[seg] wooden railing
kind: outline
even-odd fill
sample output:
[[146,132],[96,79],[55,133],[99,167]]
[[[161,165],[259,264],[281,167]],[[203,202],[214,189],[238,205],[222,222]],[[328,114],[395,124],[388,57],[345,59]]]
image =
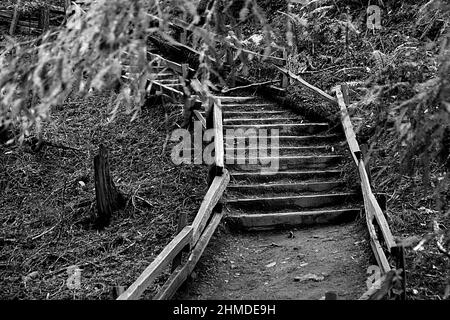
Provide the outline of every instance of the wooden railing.
[[[172,264],[172,272],[168,279],[159,291],[153,298],[158,300],[171,298],[193,270],[199,260],[223,216],[222,210],[222,206],[219,201],[229,182],[230,176],[228,172],[224,167],[223,133],[222,124],[222,114],[220,100],[211,97],[206,112],[205,128],[214,128],[215,162],[210,169],[210,176],[211,176],[209,188],[201,204],[198,212],[191,225],[185,226],[144,271],[132,285],[118,297],[118,300],[127,300],[138,299],[149,286],[151,286],[155,279],[160,275]],[[181,264],[183,251],[188,251],[188,257],[185,263]],[[195,109],[200,117],[204,117]]]
[[[221,44],[227,43],[228,47],[223,58],[226,63],[231,66],[231,77],[233,83],[234,81],[234,71],[241,68],[243,77],[248,76],[248,65],[251,57],[258,57],[259,59],[267,61],[277,66],[285,67],[287,63],[287,52],[284,48],[282,58],[279,57],[269,56],[243,48],[238,48],[235,44],[223,41],[224,37],[213,33],[202,28],[186,22],[180,19],[175,19],[172,21],[165,24],[179,33],[176,45],[185,48],[193,54],[199,56],[199,52],[193,48],[193,39],[192,35],[195,30],[201,34],[209,34],[212,36],[214,43]],[[285,89],[289,84],[289,77],[285,74],[281,72],[281,88]],[[217,62],[215,58],[208,56],[206,58],[213,62]],[[161,19],[153,15],[150,16],[156,20],[161,21]]]
[[[368,175],[368,163],[365,162],[364,155],[356,139],[356,137],[346,105],[349,104],[348,93],[348,86],[344,84],[335,88],[336,98],[335,98],[286,69],[278,67],[279,70],[308,90],[325,101],[338,106],[341,117],[341,122],[346,138],[347,143],[358,170],[360,178],[361,189],[364,201],[365,215],[366,222],[369,233],[371,247],[381,272],[381,278],[359,299],[381,299],[390,294],[393,283],[394,276],[397,275],[401,278],[402,284],[402,292],[399,297],[404,300],[406,296],[406,280],[404,250],[402,246],[397,245],[381,208],[372,190],[370,179]],[[388,258],[389,256],[394,258],[395,269],[391,268]],[[383,243],[379,240],[376,225],[380,231],[382,237]]]
[[[404,248],[397,245],[381,208],[373,192],[366,169],[364,158],[358,143],[356,137],[346,105],[348,103],[348,88],[345,84],[335,88],[337,100],[340,109],[341,121],[348,145],[359,172],[362,194],[363,194],[366,222],[369,233],[371,247],[383,277],[380,281],[380,289],[386,291],[386,296],[390,292],[386,289],[392,282],[395,269],[392,269],[385,251],[390,255],[395,258],[396,269],[401,269],[400,274],[403,289],[400,298],[405,299],[406,279],[405,275]],[[383,298],[376,289],[372,294],[367,294],[363,295],[362,299],[372,297]],[[382,237],[384,241],[382,246],[376,230],[375,223],[380,231]],[[383,283],[383,281],[391,283]]]

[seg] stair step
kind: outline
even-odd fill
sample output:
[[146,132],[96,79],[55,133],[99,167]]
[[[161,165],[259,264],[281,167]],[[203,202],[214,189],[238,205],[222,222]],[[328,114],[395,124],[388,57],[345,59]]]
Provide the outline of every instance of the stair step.
[[339,155],[324,156],[294,156],[272,157],[241,158],[231,157],[225,157],[226,166],[235,170],[242,171],[254,171],[261,170],[269,166],[273,169],[276,164],[279,170],[292,170],[304,168],[324,168],[334,166],[340,162],[343,157]]
[[342,180],[336,180],[334,181],[312,182],[290,183],[257,184],[246,184],[248,185],[231,184],[227,186],[227,191],[232,193],[253,194],[281,193],[284,192],[319,192],[330,191],[336,188],[345,186],[346,181]]
[[221,103],[225,104],[229,103],[238,102],[244,102],[257,99],[259,97],[253,96],[243,96],[245,97],[239,96],[214,96],[214,98],[216,98],[220,99]]
[[357,218],[360,212],[360,208],[349,208],[347,209],[321,210],[313,211],[288,212],[257,214],[249,214],[227,215],[225,219],[230,226],[230,227],[242,230],[266,230],[298,226],[307,226],[319,224],[335,224],[353,221]]
[[227,118],[223,120],[223,124],[226,125],[246,125],[251,126],[251,127],[255,125],[274,124],[293,123],[300,124],[304,121],[300,118],[292,117],[273,117],[271,118]]
[[252,135],[251,131],[258,130],[266,130],[270,132],[273,130],[278,130],[280,134],[306,134],[304,133],[312,134],[321,132],[326,131],[330,126],[326,123],[298,123],[294,124],[284,123],[278,123],[276,124],[253,124],[231,125],[223,125],[224,130],[230,129],[235,130],[240,130],[243,132],[248,131],[247,133],[243,133],[247,136]]
[[[329,145],[322,145],[316,146],[278,146],[275,151],[281,156],[286,155],[295,155],[309,153],[318,154],[328,152],[333,153],[336,148]],[[245,156],[251,153],[254,154],[259,154],[260,148],[255,147],[239,148],[238,147],[234,148],[230,147],[231,148],[225,148],[225,152],[226,156],[231,155],[229,156],[239,155],[240,157],[243,155]],[[272,150],[268,150],[269,154],[273,151]]]
[[330,179],[338,177],[341,175],[341,170],[304,170],[294,171],[296,170],[289,171],[267,172],[237,172],[230,170],[231,177],[231,181],[252,181],[256,182],[271,181],[275,181],[280,179],[299,180],[305,180],[326,178]]
[[158,79],[157,81],[163,84],[180,84],[179,81],[179,79]]
[[[223,114],[224,118],[233,117],[238,117],[243,116],[247,118],[258,118],[262,115],[260,111],[223,111]],[[281,110],[273,110],[271,111],[265,111],[262,113],[266,116],[280,116],[285,115],[289,113],[289,111]],[[229,107],[229,105],[226,106]]]
[[243,111],[250,112],[254,111],[255,112],[265,113],[269,111],[271,112],[274,111],[280,111],[286,112],[286,110],[282,109],[275,104],[271,103],[227,103],[223,103],[222,105],[222,109],[225,113],[227,111],[238,112]]
[[276,209],[289,209],[318,208],[328,206],[333,206],[351,202],[361,199],[361,195],[358,193],[337,193],[333,194],[320,194],[282,197],[254,198],[226,199],[226,205],[228,208],[232,208],[258,212]]
[[173,78],[177,78],[177,76],[175,74],[167,72],[162,72],[164,73],[159,73],[156,75],[158,80],[165,79]]
[[283,146],[289,146],[301,144],[306,145],[337,142],[336,141],[342,138],[342,135],[336,134],[309,135],[299,136],[284,135],[278,136],[268,136],[264,135],[260,136],[255,135],[255,131],[251,129],[251,132],[247,132],[249,135],[233,135],[227,136],[226,130],[224,134],[224,139],[227,148],[237,144],[237,147],[242,147],[248,145],[253,140],[257,137],[259,141],[263,140],[267,141],[268,145],[272,145],[272,142],[285,145]]

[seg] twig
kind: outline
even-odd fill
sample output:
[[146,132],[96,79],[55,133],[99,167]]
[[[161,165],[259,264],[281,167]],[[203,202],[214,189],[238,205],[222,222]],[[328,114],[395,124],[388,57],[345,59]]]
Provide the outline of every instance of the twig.
[[52,231],[58,224],[55,224],[54,226],[48,229],[40,234],[36,236],[32,237],[32,240],[36,240],[48,233]]

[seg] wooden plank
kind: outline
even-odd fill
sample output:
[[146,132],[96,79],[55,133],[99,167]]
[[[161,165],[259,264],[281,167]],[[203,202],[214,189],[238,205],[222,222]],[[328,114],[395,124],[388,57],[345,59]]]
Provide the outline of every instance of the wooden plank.
[[223,125],[221,105],[220,104],[220,100],[213,104],[214,130],[215,136],[214,134],[215,154],[215,164],[221,174],[223,170],[224,166],[224,150]]
[[[289,78],[288,78],[286,73],[283,72],[282,75],[282,88],[287,88],[289,85]],[[283,57],[287,62],[287,52],[285,48],[283,48]]]
[[367,202],[366,214],[370,216],[375,218],[379,226],[388,250],[390,253],[392,248],[396,247],[396,244],[386,219],[371,189],[369,179],[365,170],[363,161],[360,161],[358,166],[361,180],[362,191],[363,193],[365,206]]
[[[169,68],[181,75],[183,75],[183,70],[182,65],[175,62],[167,59],[159,55],[154,53],[148,52],[148,53],[153,61],[154,59],[159,60],[160,60]],[[191,72],[195,72],[195,70],[191,68],[189,68],[187,69]]]
[[154,85],[158,85],[161,90],[164,90],[172,94],[174,94],[180,97],[183,97],[184,95],[184,93],[171,87],[161,83],[155,80],[153,80]]
[[357,300],[381,300],[388,296],[390,292],[393,287],[393,279],[395,275],[395,272],[396,271],[392,270],[390,271],[375,282],[368,291],[367,291]]
[[18,0],[18,1],[14,9],[13,16],[10,27],[9,32],[9,33],[11,36],[14,35],[17,25],[17,24],[19,17],[19,13],[18,9],[21,4],[21,0]]
[[186,226],[163,250],[138,278],[124,293],[119,296],[117,300],[134,300],[139,298],[140,296],[151,284],[172,261],[175,256],[186,246],[192,243],[193,230],[192,226]]
[[357,153],[360,153],[360,148],[356,139],[356,135],[355,135],[351,121],[345,104],[343,95],[341,90],[338,86],[336,89],[336,93],[339,107],[340,107],[341,116],[341,120],[346,138],[353,158],[357,166],[358,166],[359,161],[356,156]]
[[287,74],[293,79],[298,81],[302,86],[316,94],[324,100],[333,104],[337,104],[337,100],[333,97],[322,90],[312,85],[299,76],[296,75],[287,69],[276,66],[275,67],[277,68],[282,72]]
[[240,102],[253,100],[256,98],[252,96],[243,97],[235,96],[215,96],[212,98],[219,99],[220,99],[221,103],[226,102],[226,103],[231,102]]
[[227,170],[225,168],[223,171],[223,175],[215,177],[210,186],[202,202],[199,210],[192,224],[193,230],[193,244],[195,245],[200,237],[206,224],[209,219],[212,212],[214,208],[219,201],[230,180],[230,176]]
[[154,300],[165,300],[169,299],[174,295],[177,290],[183,283],[192,272],[203,253],[209,242],[212,236],[220,222],[223,216],[223,213],[216,212],[212,218],[208,226],[205,230],[195,247],[188,259],[187,263],[180,269],[173,273],[158,293],[154,298]]
[[199,110],[194,110],[193,112],[194,114],[197,118],[202,124],[203,127],[206,131],[206,120],[203,116]]

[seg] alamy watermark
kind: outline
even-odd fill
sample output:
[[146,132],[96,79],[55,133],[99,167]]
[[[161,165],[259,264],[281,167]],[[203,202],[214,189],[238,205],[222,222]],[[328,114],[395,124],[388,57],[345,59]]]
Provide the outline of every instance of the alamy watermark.
[[[276,173],[279,169],[279,129],[273,129],[270,130],[249,128],[245,130],[240,129],[225,129],[224,136],[225,165],[243,165],[247,164],[256,165],[261,165],[261,171],[267,173]],[[193,126],[193,134],[189,131],[185,129],[178,129],[172,132],[171,141],[178,142],[171,151],[171,158],[174,164],[178,165],[183,164],[203,164],[212,165],[215,161],[215,147],[214,143],[215,129],[202,130],[202,125],[200,121],[194,121]],[[204,147],[204,142],[209,143]]]

